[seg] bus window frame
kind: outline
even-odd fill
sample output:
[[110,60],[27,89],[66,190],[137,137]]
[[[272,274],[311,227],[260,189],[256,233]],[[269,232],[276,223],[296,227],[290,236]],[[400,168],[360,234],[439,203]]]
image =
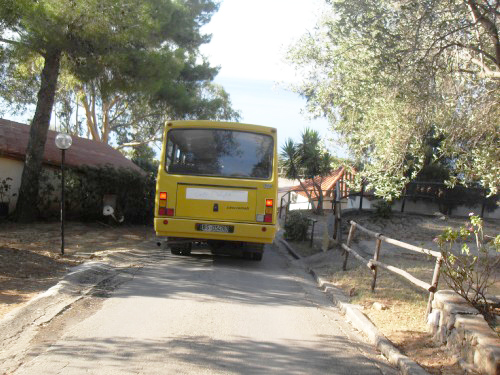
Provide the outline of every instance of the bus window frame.
[[[177,176],[188,176],[204,178],[235,179],[241,180],[270,181],[273,179],[275,172],[274,167],[277,162],[275,159],[275,153],[277,157],[275,150],[275,137],[272,135],[267,133],[255,131],[240,130],[220,128],[204,127],[202,128],[190,127],[188,128],[172,128],[167,131],[165,143],[166,151],[166,155],[163,167],[164,172],[168,175]],[[169,161],[175,160],[175,154],[178,150],[181,154],[179,158],[181,157],[183,152],[179,149],[177,145],[172,142],[172,155],[168,156],[168,146],[170,138],[169,137],[170,132],[178,130],[201,130],[199,129],[212,130],[228,130],[234,132],[252,134],[257,134],[271,138],[272,162],[270,168],[270,173],[268,177],[260,178],[248,176],[240,177],[236,176],[210,175],[187,173],[174,173],[168,172],[167,167],[168,160]]]

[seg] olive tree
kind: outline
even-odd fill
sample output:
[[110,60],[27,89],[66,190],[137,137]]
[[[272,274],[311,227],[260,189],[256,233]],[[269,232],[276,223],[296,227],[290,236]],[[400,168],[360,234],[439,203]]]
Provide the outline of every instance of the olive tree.
[[500,185],[500,38],[500,2],[484,0],[437,0],[415,1],[363,0],[326,0],[328,7],[313,32],[302,37],[288,52],[288,58],[305,79],[293,88],[307,99],[307,109],[313,116],[327,116],[332,129],[347,146],[352,156],[364,166],[359,172],[380,197],[392,198],[400,194],[403,186],[420,172],[427,156],[429,133],[441,141],[432,151],[432,160],[449,160],[450,176],[448,183],[480,184],[494,195]]

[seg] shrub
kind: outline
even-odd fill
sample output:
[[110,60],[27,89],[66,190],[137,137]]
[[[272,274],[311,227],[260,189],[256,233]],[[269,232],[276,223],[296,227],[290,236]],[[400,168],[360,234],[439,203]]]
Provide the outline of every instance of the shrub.
[[[500,234],[488,241],[483,232],[483,219],[470,214],[470,223],[456,230],[449,228],[434,240],[439,245],[443,258],[443,266],[441,270],[449,287],[451,288],[482,314],[489,323],[493,321],[492,307],[488,301],[486,294],[488,287],[494,283],[494,272],[500,263]],[[460,244],[460,250],[455,248]],[[472,241],[472,246],[468,245]]]
[[[116,169],[109,166],[103,167],[84,167],[68,169],[65,175],[65,191],[66,213],[68,219],[90,221],[103,219],[103,195],[116,195],[116,205],[117,217],[124,216],[126,223],[139,224],[150,224],[153,220],[153,216],[156,180],[153,173],[143,175],[128,169]],[[39,203],[39,210],[45,218],[55,218],[50,209],[59,200],[60,182],[50,178],[46,178],[40,190]],[[59,186],[54,186],[55,182]]]
[[381,218],[388,218],[392,215],[392,211],[391,202],[389,202],[385,200],[380,200],[374,204],[375,210],[375,215]]
[[3,179],[0,179],[0,217],[7,217],[9,213],[9,205],[12,197],[16,196],[16,193],[11,194],[13,193],[10,192],[12,187],[11,183],[12,179],[13,178],[7,177]]
[[286,223],[284,227],[285,231],[285,237],[287,240],[298,241],[302,241],[307,239],[308,230],[310,222],[307,216],[303,213],[299,211],[289,211],[287,215]]

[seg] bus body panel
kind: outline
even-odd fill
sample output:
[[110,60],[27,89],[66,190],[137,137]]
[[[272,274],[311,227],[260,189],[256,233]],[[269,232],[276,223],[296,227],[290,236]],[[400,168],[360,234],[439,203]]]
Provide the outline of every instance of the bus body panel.
[[[227,122],[197,121],[169,121],[165,127],[161,163],[159,167],[156,190],[154,227],[158,236],[182,238],[197,240],[211,240],[259,243],[272,243],[276,232],[277,212],[277,138],[276,129],[262,126]],[[213,176],[167,173],[167,158],[172,156],[176,150],[168,150],[172,154],[167,156],[167,139],[169,132],[175,129],[220,129],[237,132],[262,134],[273,138],[272,172],[268,178],[234,178],[226,176]],[[212,229],[230,228],[230,233],[213,232]],[[263,216],[270,217],[270,222],[263,222]],[[161,193],[165,199],[159,199]],[[272,206],[265,206],[270,201]],[[163,208],[165,212],[159,212]]]
[[[272,243],[276,232],[276,227],[272,225],[241,223],[217,221],[217,222],[203,220],[160,218],[155,218],[155,228],[158,236],[188,238],[195,240],[217,240],[241,242],[262,243]],[[196,224],[212,224],[234,226],[234,233],[201,232],[196,230]],[[167,220],[167,224],[164,224],[165,220]]]
[[182,217],[190,217],[196,219],[207,219],[221,221],[230,220],[239,221],[254,222],[256,215],[255,207],[256,205],[256,188],[244,188],[220,186],[190,185],[178,183],[177,189],[176,215]]

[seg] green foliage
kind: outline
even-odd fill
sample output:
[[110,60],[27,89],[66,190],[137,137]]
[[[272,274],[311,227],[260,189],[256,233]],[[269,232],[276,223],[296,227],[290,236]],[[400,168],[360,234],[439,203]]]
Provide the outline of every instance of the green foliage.
[[492,307],[487,299],[487,290],[495,281],[495,271],[500,263],[500,234],[492,239],[487,239],[483,232],[483,224],[482,219],[470,213],[470,222],[457,230],[449,228],[436,238],[435,242],[439,245],[443,260],[442,272],[448,285],[472,306],[482,313],[486,320],[491,322],[493,317],[492,312]]
[[9,214],[9,207],[10,201],[12,197],[16,196],[16,193],[13,194],[9,191],[11,191],[11,184],[12,178],[8,177],[1,179],[0,180],[0,218],[7,217]]
[[[200,30],[218,8],[217,4],[210,0],[186,0],[167,2],[163,0],[82,2],[45,0],[34,3],[0,0],[0,5],[5,7],[0,13],[0,24],[4,18],[11,20],[3,33],[0,27],[0,39],[6,43],[0,46],[0,95],[9,109],[20,114],[37,101],[37,91],[40,84],[39,78],[44,65],[44,51],[49,48],[60,50],[63,56],[54,114],[69,133],[77,135],[88,133],[95,140],[109,142],[111,132],[115,133],[118,143],[134,146],[160,140],[164,123],[169,118],[189,118],[239,120],[239,113],[232,109],[228,93],[220,86],[211,82],[219,70],[209,65],[199,54],[199,47],[209,41],[209,36],[202,34]],[[78,117],[75,122],[77,104],[85,109],[78,114],[86,117],[84,122]],[[49,24],[46,29],[30,27],[41,22]]]
[[[55,175],[51,170],[43,169],[40,175],[39,180],[40,185],[36,202],[36,204],[39,214],[39,218],[44,219],[54,219],[58,217],[58,209],[60,202],[60,183],[59,181],[55,187],[56,181]],[[56,188],[58,189],[56,192]]]
[[[293,179],[297,179],[303,186],[303,179],[309,179],[313,180],[313,187],[315,195],[319,198],[316,210],[318,214],[322,213],[323,194],[321,185],[322,183],[322,177],[328,176],[332,170],[333,158],[323,145],[319,133],[315,130],[307,128],[301,133],[301,142],[297,143],[289,138],[285,141],[280,154],[282,165],[284,168],[286,178]],[[306,190],[305,191],[311,202],[311,192]]]
[[[156,180],[155,173],[149,173],[145,176],[128,169],[117,169],[108,166],[104,167],[82,167],[69,170],[65,176],[65,199],[67,218],[72,220],[93,221],[103,220],[103,195],[116,195],[116,205],[117,217],[123,215],[126,223],[139,224],[152,224],[153,218]],[[56,218],[58,213],[57,208],[60,201],[60,182],[55,183],[48,173],[44,173],[42,180],[42,186],[39,194],[38,205],[42,218],[49,219]]]
[[288,58],[305,78],[303,83],[293,88],[308,100],[308,111],[315,116],[327,116],[332,128],[346,144],[353,157],[364,166],[359,172],[379,196],[389,199],[400,195],[404,185],[416,176],[429,159],[429,133],[441,142],[431,149],[431,161],[448,160],[450,171],[449,182],[466,184],[479,183],[494,195],[500,185],[500,104],[500,46],[494,41],[499,39],[500,21],[498,14],[500,4],[475,0],[467,1],[398,2],[382,0],[332,0],[327,2],[331,6],[319,21],[314,32],[305,36],[289,51]]
[[144,144],[133,148],[130,156],[132,161],[142,169],[148,173],[154,175],[157,173],[160,162],[157,160],[155,160],[155,151],[149,146]]
[[310,222],[307,216],[303,213],[299,211],[289,211],[287,214],[286,223],[284,227],[285,231],[285,239],[293,241],[303,241],[307,239]]
[[9,191],[11,191],[12,184],[11,183],[12,179],[11,177],[7,177],[0,180],[0,203],[10,203],[10,199],[15,196],[16,196],[16,193],[13,194]]
[[374,204],[375,210],[375,215],[381,218],[390,218],[392,214],[392,211],[391,202],[384,200],[380,200]]

